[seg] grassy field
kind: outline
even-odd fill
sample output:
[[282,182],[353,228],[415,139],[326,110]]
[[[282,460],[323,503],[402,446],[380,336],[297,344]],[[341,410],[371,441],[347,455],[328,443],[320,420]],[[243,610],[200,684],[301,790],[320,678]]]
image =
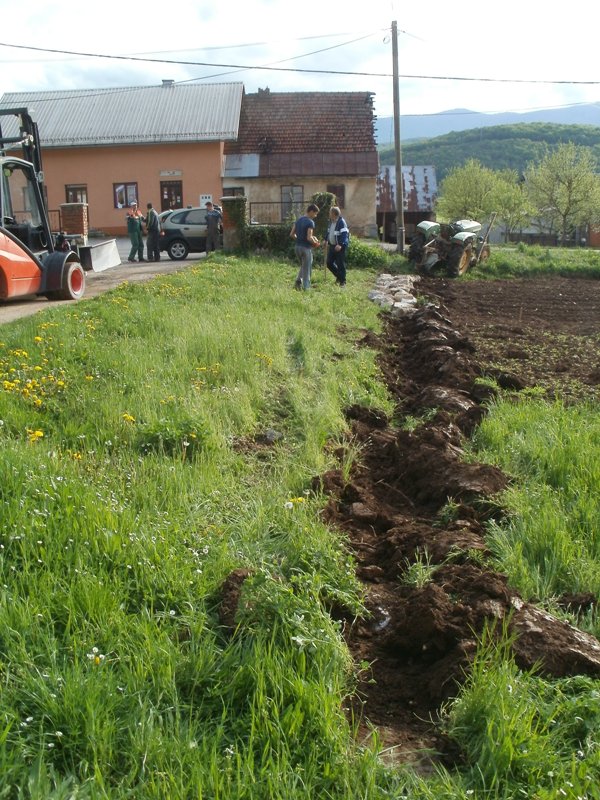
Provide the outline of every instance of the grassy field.
[[[366,331],[379,331],[378,308],[364,299],[375,278],[375,266],[350,272],[346,290],[318,269],[311,293],[292,291],[295,268],[282,262],[220,255],[171,277],[121,288],[100,298],[46,311],[3,328],[0,337],[0,500],[0,798],[274,799],[305,798],[594,798],[600,781],[600,683],[587,678],[548,682],[518,671],[504,650],[482,641],[473,676],[458,701],[447,709],[446,724],[465,754],[463,770],[424,777],[387,767],[378,757],[376,736],[369,748],[358,746],[343,707],[360,665],[353,664],[327,608],[334,602],[361,613],[362,594],[343,540],[321,523],[318,512],[325,500],[311,491],[312,479],[334,464],[336,448],[348,431],[342,409],[353,402],[393,411],[372,350],[358,344]],[[597,500],[588,496],[597,487],[600,467],[588,457],[599,436],[597,408],[566,419],[564,410],[539,404],[525,407],[518,426],[500,402],[475,443],[488,459],[528,476],[528,494],[547,492],[556,526],[556,559],[552,565],[539,563],[525,499],[515,497],[510,527],[492,532],[499,563],[514,575],[523,591],[549,597],[560,591],[598,588]],[[234,625],[223,624],[223,582],[237,570],[246,575]],[[552,420],[565,451],[540,458],[547,419]],[[589,453],[574,481],[574,456],[584,446]]]

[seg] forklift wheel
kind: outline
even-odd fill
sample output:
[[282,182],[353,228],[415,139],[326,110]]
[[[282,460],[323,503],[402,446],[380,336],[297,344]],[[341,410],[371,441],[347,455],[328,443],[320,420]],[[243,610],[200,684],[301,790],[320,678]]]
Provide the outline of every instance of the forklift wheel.
[[84,295],[85,289],[85,273],[80,263],[76,262],[70,262],[65,264],[62,279],[62,286],[54,295],[57,299],[64,300],[75,300],[79,299]]

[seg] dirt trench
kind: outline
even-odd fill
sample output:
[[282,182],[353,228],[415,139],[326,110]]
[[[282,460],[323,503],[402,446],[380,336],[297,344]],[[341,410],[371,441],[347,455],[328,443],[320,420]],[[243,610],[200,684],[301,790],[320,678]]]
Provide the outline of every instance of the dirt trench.
[[[462,446],[486,413],[486,401],[494,390],[475,382],[480,375],[492,376],[500,386],[518,392],[529,386],[543,387],[549,396],[561,396],[574,401],[600,398],[600,282],[564,279],[516,281],[452,281],[430,277],[420,281],[415,291],[429,302],[399,319],[386,315],[382,335],[366,334],[363,343],[378,348],[381,368],[396,402],[398,419],[414,416],[423,422],[410,431],[393,426],[382,412],[357,406],[346,409],[354,440],[361,446],[360,457],[347,482],[339,469],[321,475],[316,483],[330,496],[323,515],[330,525],[345,532],[356,558],[358,575],[364,585],[370,619],[353,620],[335,608],[356,663],[368,662],[353,706],[366,737],[374,725],[391,761],[418,763],[426,770],[435,760],[451,765],[460,757],[436,724],[442,704],[457,693],[475,653],[477,637],[488,623],[510,621],[516,662],[524,669],[537,664],[551,677],[578,674],[600,675],[600,642],[518,597],[505,576],[486,569],[485,521],[503,515],[497,497],[511,479],[493,466],[464,462]],[[564,599],[571,610],[586,609],[598,599],[588,594]],[[410,572],[427,576],[408,585],[404,577]]]

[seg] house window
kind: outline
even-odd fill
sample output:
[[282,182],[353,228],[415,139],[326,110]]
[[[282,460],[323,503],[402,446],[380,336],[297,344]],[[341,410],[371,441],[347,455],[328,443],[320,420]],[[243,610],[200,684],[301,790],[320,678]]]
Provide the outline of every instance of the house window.
[[303,185],[281,185],[281,216],[282,220],[286,220],[292,216],[296,217],[300,212],[304,203]]
[[121,183],[117,184],[113,184],[113,199],[115,208],[122,208],[130,206],[132,202],[138,202],[138,194],[137,183]]
[[87,204],[87,185],[65,185],[66,197],[66,203],[83,203]]
[[244,187],[230,187],[223,190],[225,195],[230,197],[245,196]]
[[326,190],[327,192],[335,195],[336,199],[337,206],[342,210],[345,206],[345,185],[341,184],[342,185],[327,185]]

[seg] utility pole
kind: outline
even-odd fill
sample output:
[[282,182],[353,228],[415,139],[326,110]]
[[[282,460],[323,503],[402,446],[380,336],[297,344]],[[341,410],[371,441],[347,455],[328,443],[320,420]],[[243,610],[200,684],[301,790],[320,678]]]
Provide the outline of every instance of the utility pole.
[[397,22],[393,20],[392,25],[393,76],[393,101],[394,123],[395,167],[396,195],[395,201],[396,208],[397,252],[403,254],[405,243],[404,212],[404,195],[402,177],[402,165],[400,131],[400,108],[399,85],[398,46]]

